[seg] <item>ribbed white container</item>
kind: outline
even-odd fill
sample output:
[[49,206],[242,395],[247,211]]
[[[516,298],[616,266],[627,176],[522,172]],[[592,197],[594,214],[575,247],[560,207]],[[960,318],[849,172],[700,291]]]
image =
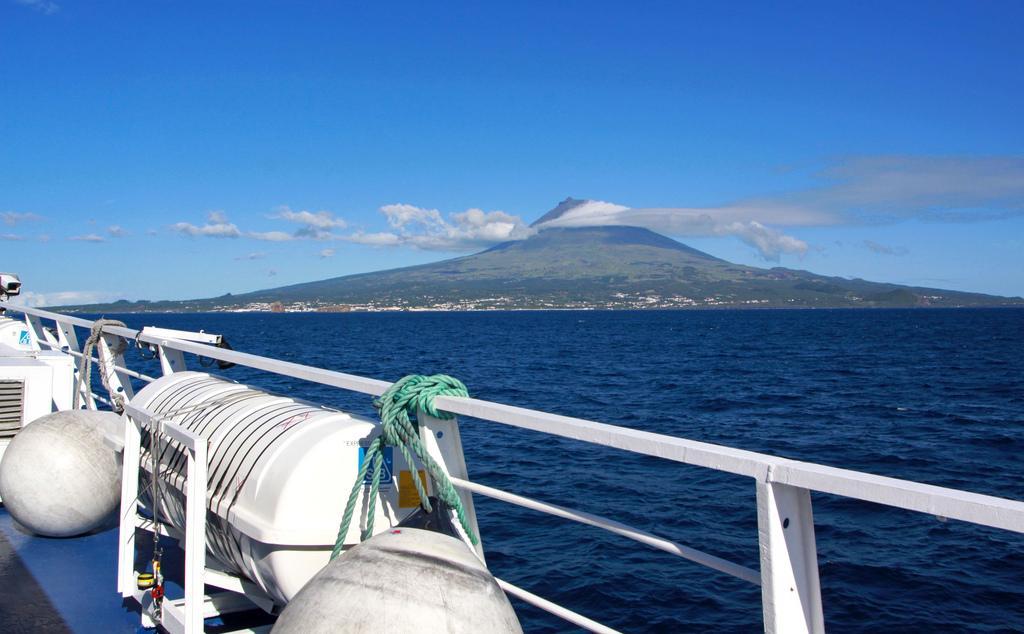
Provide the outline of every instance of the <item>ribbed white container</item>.
[[[380,422],[283,396],[275,395],[198,372],[180,372],[158,379],[137,393],[132,403],[182,425],[209,440],[207,540],[209,553],[228,570],[250,578],[283,605],[329,560],[348,495],[358,471],[360,446],[366,447],[377,434]],[[161,515],[179,530],[183,529],[185,455],[174,443],[164,442],[159,453],[166,495],[161,496]],[[393,455],[392,479],[382,482],[375,527],[377,533],[398,523],[416,508],[399,508],[398,473],[409,469],[398,450]],[[345,543],[356,544],[365,521],[367,484]],[[147,437],[141,463],[147,476],[151,472],[152,458]],[[149,505],[149,482],[142,482],[147,491],[143,499]]]

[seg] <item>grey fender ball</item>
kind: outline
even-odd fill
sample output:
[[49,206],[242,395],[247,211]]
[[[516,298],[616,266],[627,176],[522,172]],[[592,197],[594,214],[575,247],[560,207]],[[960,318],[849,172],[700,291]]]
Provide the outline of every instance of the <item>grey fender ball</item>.
[[0,495],[7,510],[16,521],[35,534],[50,537],[66,537],[87,533],[103,525],[119,506],[120,498],[121,464],[119,455],[103,441],[106,433],[120,433],[121,417],[111,412],[79,410],[58,412],[41,417],[28,424],[13,438],[0,463]]
[[493,577],[464,543],[454,538],[434,532],[404,528],[385,531],[339,556],[313,577],[287,605],[273,629],[274,634],[362,633],[417,634],[447,633],[452,634],[494,634],[521,633],[522,629],[509,601]]

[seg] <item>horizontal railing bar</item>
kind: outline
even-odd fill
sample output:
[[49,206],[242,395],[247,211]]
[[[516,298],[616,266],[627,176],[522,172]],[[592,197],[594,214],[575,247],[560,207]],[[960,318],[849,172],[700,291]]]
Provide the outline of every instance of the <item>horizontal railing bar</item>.
[[749,451],[598,422],[470,398],[439,396],[434,401],[438,408],[453,413],[615,448],[740,475],[762,478],[767,474],[768,466],[785,459]]
[[93,321],[31,307],[18,305],[5,304],[3,307],[9,310],[37,316],[43,318],[51,319],[58,322],[68,323],[88,329],[92,329]]
[[90,392],[90,396],[94,399],[98,401],[103,404],[113,408],[114,407],[113,403],[109,400],[105,398],[94,392]]
[[775,466],[771,471],[768,481],[934,515],[946,519],[955,519],[986,526],[1024,533],[1024,502],[933,485],[805,462],[788,461]]
[[684,463],[751,477],[763,482],[774,482],[959,520],[1024,533],[1024,502],[932,485],[799,461],[602,423],[468,398],[440,396],[434,401],[439,409],[458,414]]
[[597,515],[543,502],[456,477],[450,476],[451,482],[456,486],[482,495],[544,513],[600,528],[724,573],[759,586],[761,585],[760,573],[751,569],[693,548],[669,540],[614,520]]
[[[260,356],[237,351],[213,347],[209,345],[156,336],[127,328],[115,326],[105,326],[103,332],[143,342],[167,347],[209,358],[233,363],[326,385],[377,396],[381,395],[392,384],[388,382]],[[90,329],[94,322],[34,308],[21,306],[8,306],[12,310],[58,321],[62,321]]]
[[175,349],[185,352],[218,360],[227,361],[253,368],[284,375],[321,384],[377,396],[382,395],[391,384],[390,382],[367,378],[290,362],[234,351],[216,348],[208,345],[178,340],[156,338],[143,335],[140,339],[145,342]]
[[[797,461],[755,452],[475,399],[441,396],[435,401],[439,408],[453,413],[739,475],[751,477],[764,482],[775,482],[974,523],[1024,533],[1024,502]],[[391,384],[387,382],[190,342],[141,335],[136,330],[107,326],[104,332],[168,347],[202,356],[379,397]],[[28,307],[8,306],[12,310],[90,328],[92,322]]]
[[622,634],[617,630],[615,630],[566,608],[523,589],[499,578],[495,578],[496,582],[506,593],[571,623],[592,632],[603,634]]
[[[114,368],[119,372],[138,379],[148,382],[154,382],[156,379],[125,367],[115,365]],[[71,350],[49,342],[43,341],[39,341],[40,344],[45,345],[51,348],[71,355],[80,359],[85,355],[83,353]],[[99,360],[95,357],[89,356],[90,362],[96,365],[100,364]]]

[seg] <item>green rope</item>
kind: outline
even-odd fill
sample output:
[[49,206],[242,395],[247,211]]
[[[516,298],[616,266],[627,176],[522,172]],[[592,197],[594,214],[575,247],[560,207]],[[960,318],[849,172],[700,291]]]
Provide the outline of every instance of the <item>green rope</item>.
[[478,544],[478,539],[469,525],[461,499],[445,472],[422,446],[417,426],[409,416],[420,410],[431,416],[446,420],[454,418],[451,413],[439,410],[433,405],[436,396],[453,396],[468,397],[467,389],[460,380],[442,374],[430,375],[408,375],[396,382],[374,402],[381,420],[381,433],[368,446],[347,503],[331,558],[337,557],[342,551],[360,493],[363,488],[366,475],[372,465],[372,476],[368,504],[368,517],[360,541],[364,541],[373,535],[376,501],[378,496],[383,463],[383,448],[389,446],[399,449],[413,473],[413,479],[422,507],[428,512],[432,511],[428,495],[414,466],[413,453],[419,458],[434,482],[438,498],[449,505],[455,512],[460,523],[473,544]]

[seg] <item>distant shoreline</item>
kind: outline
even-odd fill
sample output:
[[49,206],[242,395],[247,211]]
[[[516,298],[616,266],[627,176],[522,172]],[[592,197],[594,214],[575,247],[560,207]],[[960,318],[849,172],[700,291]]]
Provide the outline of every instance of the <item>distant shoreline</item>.
[[440,313],[507,313],[530,312],[600,312],[604,313],[621,312],[658,312],[785,311],[891,311],[914,310],[939,311],[948,310],[995,309],[1024,310],[1024,301],[1018,304],[998,305],[926,306],[821,306],[706,306],[692,307],[622,308],[586,308],[582,307],[550,308],[443,309],[423,308],[388,310],[362,310],[340,311],[296,310],[273,311],[265,310],[180,310],[125,311],[81,308],[45,307],[40,309],[67,314],[81,314],[156,315],[179,314],[227,315],[236,314],[289,315],[322,315]]

